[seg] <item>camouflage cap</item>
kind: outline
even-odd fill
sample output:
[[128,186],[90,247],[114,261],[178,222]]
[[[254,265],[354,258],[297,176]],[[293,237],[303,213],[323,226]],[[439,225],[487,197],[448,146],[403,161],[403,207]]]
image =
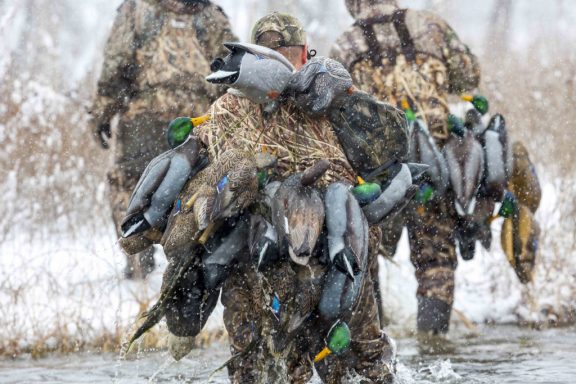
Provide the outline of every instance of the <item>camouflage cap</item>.
[[[290,15],[274,12],[273,13],[266,15],[256,22],[252,31],[251,39],[252,43],[265,46],[269,48],[274,49],[281,47],[296,46],[302,46],[306,45],[306,33],[298,19]],[[261,36],[266,32],[278,32],[278,38],[270,41],[261,41]]]

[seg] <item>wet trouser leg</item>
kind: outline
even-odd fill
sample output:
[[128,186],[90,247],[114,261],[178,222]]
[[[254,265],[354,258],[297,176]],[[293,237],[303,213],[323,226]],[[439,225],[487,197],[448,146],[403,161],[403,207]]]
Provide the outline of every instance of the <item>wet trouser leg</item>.
[[457,265],[457,261],[453,235],[455,224],[455,219],[447,205],[429,206],[419,212],[413,211],[409,220],[408,227],[411,252],[411,261],[415,268],[416,277],[418,284],[417,295],[418,303],[417,326],[419,331],[437,334],[448,332],[452,305],[454,298],[454,275]]

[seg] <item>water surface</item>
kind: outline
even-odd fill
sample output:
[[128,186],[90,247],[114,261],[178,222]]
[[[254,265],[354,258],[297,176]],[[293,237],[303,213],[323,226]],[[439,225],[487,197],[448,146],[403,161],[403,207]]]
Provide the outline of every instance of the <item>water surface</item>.
[[[461,332],[452,332],[447,340],[425,344],[413,338],[401,338],[396,340],[398,344],[398,380],[400,384],[446,383],[452,384],[467,383],[576,383],[576,328],[551,329],[540,331],[509,326],[482,327],[477,333]],[[27,357],[0,361],[0,383],[197,383],[206,383],[211,373],[230,356],[226,344],[216,344],[205,349],[192,351],[188,356],[179,362],[174,362],[166,352],[151,352],[141,353],[134,359],[120,361],[116,355],[87,353],[64,356],[53,356],[35,361]],[[228,382],[225,371],[215,373],[211,382],[218,384]]]

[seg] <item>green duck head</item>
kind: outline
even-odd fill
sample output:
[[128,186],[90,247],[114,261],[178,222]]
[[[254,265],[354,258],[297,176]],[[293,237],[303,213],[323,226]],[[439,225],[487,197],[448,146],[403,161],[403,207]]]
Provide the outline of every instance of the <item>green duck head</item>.
[[357,178],[357,184],[351,191],[352,193],[361,205],[371,203],[379,197],[381,193],[381,187],[378,183],[372,182],[365,182],[359,175]]
[[462,120],[456,116],[452,114],[448,114],[448,128],[450,132],[460,137],[463,137],[466,129]]
[[518,213],[519,208],[517,199],[515,195],[511,191],[506,191],[499,210],[496,215],[490,216],[488,219],[488,223],[490,223],[496,219],[500,217],[505,218],[509,218],[513,216]]
[[425,204],[429,201],[434,197],[434,189],[430,184],[426,183],[425,183],[421,185],[420,185],[415,197],[416,201],[421,204]]
[[506,191],[499,210],[497,216],[507,218],[511,217],[518,212],[518,202],[514,194],[510,191]]
[[412,104],[409,99],[403,98],[401,99],[400,105],[405,114],[406,118],[408,122],[414,122],[416,119],[416,115],[412,106]]
[[274,173],[274,170],[277,163],[277,156],[273,153],[268,152],[267,150],[263,150],[263,151],[255,154],[255,159],[257,170],[258,187],[261,191],[267,185],[271,178]]
[[331,354],[340,354],[344,352],[349,346],[351,341],[351,334],[350,330],[348,326],[344,321],[338,320],[331,328],[328,333],[326,340],[326,347],[314,357],[314,363],[321,361],[326,357]]
[[478,112],[482,115],[486,114],[488,112],[489,108],[489,103],[486,97],[483,96],[478,94],[473,96],[471,95],[466,94],[461,96],[462,100],[470,102]]
[[179,117],[171,121],[168,127],[167,134],[167,140],[170,147],[174,148],[180,145],[186,141],[188,135],[192,132],[193,128],[199,125],[208,120],[209,120],[210,116],[209,115],[205,115],[196,118],[184,117]]

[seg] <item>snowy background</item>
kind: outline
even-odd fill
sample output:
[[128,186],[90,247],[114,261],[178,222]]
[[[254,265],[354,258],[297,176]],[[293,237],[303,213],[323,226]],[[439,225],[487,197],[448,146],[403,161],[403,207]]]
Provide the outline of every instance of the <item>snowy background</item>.
[[[113,349],[139,312],[152,302],[160,284],[161,269],[144,282],[128,282],[121,279],[124,258],[118,249],[107,204],[105,174],[110,164],[110,153],[100,150],[90,136],[86,124],[86,113],[101,64],[103,47],[120,0],[0,0],[0,355],[15,355],[21,352],[91,348]],[[520,285],[499,247],[499,221],[495,222],[493,250],[479,254],[472,262],[459,262],[455,308],[473,322],[565,321],[576,309],[576,252],[575,223],[576,171],[574,167],[576,84],[576,9],[571,2],[542,0],[524,1],[499,0],[471,2],[431,0],[426,1],[399,1],[402,6],[431,9],[443,16],[481,59],[483,80],[480,90],[490,99],[492,112],[502,112],[509,121],[513,138],[523,140],[529,148],[543,186],[543,199],[537,217],[542,227],[541,251],[534,282],[528,286]],[[325,54],[336,37],[352,22],[341,0],[217,0],[229,16],[239,38],[247,40],[252,23],[270,10],[288,11],[301,18],[309,31],[310,46]],[[410,333],[415,326],[416,286],[405,235],[393,262],[381,261],[387,311],[393,319],[392,330],[398,334]],[[221,326],[218,309],[208,328],[214,330]],[[156,259],[162,268],[166,260]]]

